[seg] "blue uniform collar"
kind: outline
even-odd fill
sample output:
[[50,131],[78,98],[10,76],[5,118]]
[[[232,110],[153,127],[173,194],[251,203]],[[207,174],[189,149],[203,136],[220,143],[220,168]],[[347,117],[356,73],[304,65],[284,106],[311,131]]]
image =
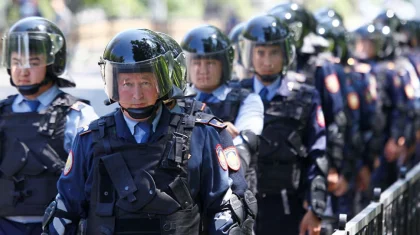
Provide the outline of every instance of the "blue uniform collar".
[[[53,86],[44,92],[36,98],[41,104],[42,105],[45,107],[49,106],[60,93],[62,93],[62,92],[58,87],[57,85],[53,85]],[[21,104],[23,101],[24,103],[25,98],[22,94],[18,94],[16,98],[15,99],[15,103],[17,104]]]
[[267,86],[264,86],[254,75],[253,80],[253,88],[255,93],[259,94],[261,90],[265,87],[267,88],[268,92],[267,96],[267,100],[272,100],[276,94],[279,88],[283,84],[281,78],[277,78],[273,83]]
[[[217,88],[212,92],[213,96],[220,100],[220,101],[224,101],[229,93],[230,93],[231,89],[225,84],[223,84]],[[193,85],[192,87],[197,93],[196,98],[197,100],[200,96],[202,92]]]
[[[134,135],[134,128],[138,123],[139,122],[130,119],[124,115],[123,116],[123,117],[132,135],[133,133]],[[158,109],[156,116],[153,121],[152,124],[152,128],[153,132],[155,132],[162,113],[162,107],[161,105]]]
[[[138,123],[125,117],[120,108],[114,114],[114,120],[115,118],[117,136],[135,143],[135,139],[133,135],[134,131],[134,125]],[[159,137],[166,132],[168,125],[165,123],[169,123],[170,113],[164,105],[161,105],[155,118],[152,123],[152,127],[153,131],[150,138],[149,137],[150,142],[155,140]],[[125,121],[128,119],[130,121]]]

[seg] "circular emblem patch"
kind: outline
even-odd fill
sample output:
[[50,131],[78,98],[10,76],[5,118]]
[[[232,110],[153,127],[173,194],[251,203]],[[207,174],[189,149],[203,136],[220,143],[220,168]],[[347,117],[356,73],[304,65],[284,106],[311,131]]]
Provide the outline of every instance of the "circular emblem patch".
[[329,74],[325,79],[325,84],[328,91],[332,93],[337,93],[339,91],[340,87],[338,79],[336,75],[337,74]]
[[219,144],[217,144],[216,147],[216,154],[218,158],[219,163],[222,168],[222,169],[226,171],[228,168],[225,155],[224,151],[221,145]]
[[72,168],[74,159],[73,158],[73,153],[74,152],[70,151],[65,165],[63,173],[65,177],[66,176],[70,173],[70,172]]
[[325,120],[324,115],[322,109],[322,107],[320,106],[317,107],[317,112],[316,119],[319,126],[323,128],[325,127]]
[[409,84],[407,84],[404,89],[407,97],[409,99],[413,99],[414,97],[414,91],[413,87]]
[[235,171],[239,170],[240,168],[240,161],[237,152],[236,147],[231,146],[233,147],[229,147],[225,149],[224,150],[224,151],[229,168]]
[[350,108],[350,109],[355,110],[359,109],[360,105],[359,99],[356,93],[354,92],[350,92],[352,93],[349,93],[347,98],[348,104]]

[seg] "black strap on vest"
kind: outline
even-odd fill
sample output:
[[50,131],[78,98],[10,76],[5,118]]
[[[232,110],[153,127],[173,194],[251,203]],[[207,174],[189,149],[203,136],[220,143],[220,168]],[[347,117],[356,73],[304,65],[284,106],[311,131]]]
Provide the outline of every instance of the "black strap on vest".
[[[105,225],[98,228],[103,234],[113,234],[115,230],[116,220],[114,212],[114,207],[118,198],[126,198],[130,203],[139,199],[133,194],[138,190],[124,159],[120,153],[113,153],[110,141],[111,136],[116,135],[115,126],[115,120],[113,114],[111,114],[92,122],[89,128],[93,133],[93,142],[102,145],[106,156],[98,158],[100,175],[98,197],[95,214],[101,217],[101,224]],[[190,148],[189,144],[192,132],[195,125],[195,117],[186,115],[173,114],[167,133],[173,136],[167,143],[165,148],[160,166],[162,168],[175,169],[181,171],[183,175],[187,174],[185,167],[189,158]],[[176,200],[181,206],[182,209],[192,209],[195,203],[187,186],[187,179],[183,177],[178,177],[168,185]]]

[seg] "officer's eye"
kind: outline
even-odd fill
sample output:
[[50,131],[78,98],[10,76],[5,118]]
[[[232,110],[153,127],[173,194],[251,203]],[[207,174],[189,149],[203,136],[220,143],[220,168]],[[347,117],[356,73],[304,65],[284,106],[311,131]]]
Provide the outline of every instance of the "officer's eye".
[[40,63],[38,62],[31,62],[30,65],[31,67],[35,67],[40,65]]
[[198,66],[200,65],[200,61],[196,60],[194,60],[193,59],[192,64]]
[[133,83],[129,82],[124,82],[123,85],[125,87],[132,87],[133,85]]
[[215,61],[211,60],[210,60],[205,63],[208,65],[214,65],[217,63]]
[[279,49],[275,49],[275,50],[270,51],[270,55],[272,56],[279,55],[280,54],[280,50]]
[[258,50],[257,52],[258,56],[262,57],[265,56],[265,51],[261,50]]
[[145,82],[141,82],[141,86],[151,86],[151,83],[147,81],[143,81]]

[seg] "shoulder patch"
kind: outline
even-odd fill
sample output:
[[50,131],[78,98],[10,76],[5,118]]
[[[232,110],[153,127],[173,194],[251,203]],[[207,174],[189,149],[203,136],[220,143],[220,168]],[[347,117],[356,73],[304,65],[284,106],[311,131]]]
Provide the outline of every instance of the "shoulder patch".
[[319,126],[323,128],[326,126],[325,121],[324,115],[322,109],[323,108],[319,105],[317,108],[316,120]]
[[389,70],[393,70],[395,68],[395,64],[393,62],[389,62],[387,63],[387,67]]
[[233,146],[223,149],[226,159],[228,165],[231,170],[238,171],[240,168],[240,162],[236,147]]
[[228,168],[228,166],[226,160],[225,154],[221,145],[219,144],[217,144],[215,149],[218,160],[220,165],[222,169],[226,171]]
[[395,87],[399,88],[401,86],[401,82],[400,77],[399,78],[396,74],[393,78],[393,83]]
[[74,110],[79,111],[85,107],[86,105],[86,104],[80,101],[78,101],[74,103],[70,108]]
[[405,91],[405,93],[408,99],[410,99],[410,100],[414,98],[414,90],[411,84],[407,84],[404,89]]
[[73,164],[74,160],[73,158],[73,154],[72,150],[70,150],[65,166],[63,172],[64,176],[67,176],[71,171]]
[[329,75],[325,78],[325,85],[328,91],[332,93],[337,93],[340,89],[340,85],[336,74],[334,73]]
[[356,92],[350,92],[347,97],[347,101],[350,108],[350,109],[355,110],[359,109],[360,105],[360,103],[358,95],[357,96]]

